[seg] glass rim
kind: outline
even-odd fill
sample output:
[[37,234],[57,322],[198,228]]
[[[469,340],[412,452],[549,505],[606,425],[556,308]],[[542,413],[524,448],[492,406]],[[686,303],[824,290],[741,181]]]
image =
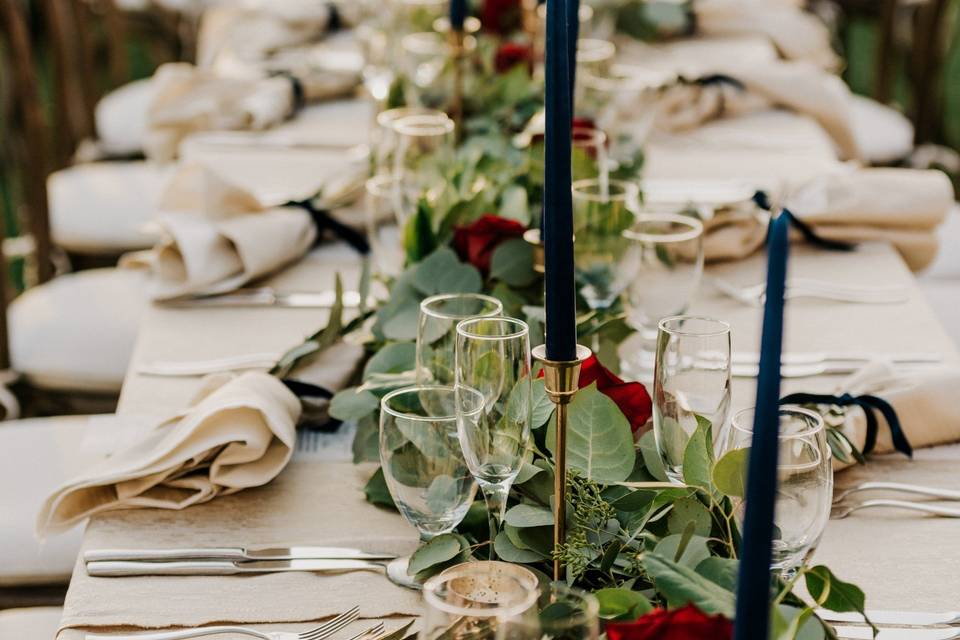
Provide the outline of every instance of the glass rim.
[[[615,179],[611,179],[604,181],[599,178],[587,178],[575,181],[571,185],[571,190],[574,196],[588,201],[602,203],[626,201],[630,197],[639,197],[639,187],[636,183],[628,181]],[[608,189],[607,195],[595,194],[583,190],[589,186],[599,186],[606,181]],[[615,194],[609,191],[609,187],[615,187],[623,190]]]
[[689,230],[680,232],[660,234],[645,233],[628,229],[623,232],[624,237],[633,240],[656,243],[660,244],[686,242],[701,237],[704,231],[704,224],[695,217],[671,213],[635,213],[635,227],[637,223],[654,222],[667,222],[687,226]]
[[[401,48],[410,53],[420,55],[424,54],[429,55],[445,56],[449,55],[449,44],[446,34],[435,31],[428,31],[408,34],[401,39]],[[476,38],[471,35],[465,35],[463,43],[464,50],[470,51],[476,48]]]
[[406,117],[415,116],[431,116],[439,118],[443,117],[450,118],[447,114],[439,110],[422,107],[415,107],[405,106],[384,110],[377,114],[376,121],[379,126],[385,128],[391,128],[395,122]]
[[[398,396],[410,393],[420,393],[426,391],[442,391],[451,393],[456,397],[458,387],[447,385],[412,385],[393,390],[382,397],[380,401],[380,410],[396,418],[420,422],[456,422],[459,413],[456,409],[456,402],[454,398],[454,411],[451,415],[441,416],[422,416],[396,410],[388,406],[388,401]],[[479,391],[470,387],[460,387],[477,396],[482,400],[483,396]],[[483,409],[482,402],[479,408],[462,413],[469,414],[478,413]]]
[[[811,410],[795,405],[780,405],[778,409],[778,415],[800,415],[812,420],[814,424],[808,424],[807,428],[798,433],[792,434],[784,434],[778,431],[778,440],[790,440],[808,438],[816,435],[825,429],[825,424],[821,415]],[[743,433],[753,434],[753,422],[746,426],[742,424],[742,417],[755,413],[756,407],[750,407],[739,410],[733,417],[731,421],[732,428]]]
[[604,60],[612,59],[616,53],[616,47],[614,43],[607,40],[596,38],[580,38],[577,42],[577,62],[586,63],[600,62]]
[[[666,317],[661,319],[658,324],[659,330],[672,335],[694,337],[713,337],[731,333],[731,329],[730,324],[725,321],[707,316],[687,315],[682,314]],[[670,324],[679,321],[689,321],[693,320],[712,324],[718,327],[714,330],[702,331],[684,330],[683,328],[670,326]]]
[[479,618],[507,618],[519,615],[536,605],[541,593],[538,588],[532,588],[518,577],[514,575],[506,575],[505,577],[528,589],[528,593],[521,599],[514,604],[506,606],[499,606],[490,610],[476,609],[452,604],[442,599],[437,592],[441,586],[461,577],[467,577],[471,573],[477,573],[482,568],[479,562],[466,562],[448,569],[428,579],[423,585],[423,596],[429,605],[445,613],[466,617]]
[[[491,317],[473,317],[462,320],[457,324],[456,331],[459,336],[472,339],[493,341],[514,339],[529,335],[529,327],[527,323],[520,319],[509,317]],[[470,326],[485,322],[503,322],[519,327],[515,331],[498,335],[479,334],[468,330]]]
[[585,624],[592,619],[597,619],[598,623],[599,609],[599,602],[596,596],[592,593],[583,589],[569,585],[562,581],[555,581],[550,583],[548,588],[553,590],[558,593],[570,595],[575,597],[585,604],[583,610],[563,621],[571,626]]
[[438,137],[453,134],[456,125],[445,113],[443,117],[432,115],[409,115],[392,121],[391,126],[392,130],[401,135],[421,137]]
[[[497,317],[503,310],[502,302],[498,299],[492,296],[478,293],[447,293],[445,294],[436,294],[425,299],[420,302],[420,312],[433,318],[448,320],[455,320],[460,321],[475,318],[484,318]],[[437,302],[452,300],[458,298],[475,300],[493,304],[496,308],[496,312],[488,313],[472,314],[468,315],[444,313],[431,308],[431,305]]]
[[[571,142],[574,147],[581,146],[595,146],[600,147],[606,144],[608,137],[604,131],[595,127],[585,126],[577,126],[572,128],[571,133]],[[578,139],[578,135],[582,135],[590,136],[587,138],[582,137]]]

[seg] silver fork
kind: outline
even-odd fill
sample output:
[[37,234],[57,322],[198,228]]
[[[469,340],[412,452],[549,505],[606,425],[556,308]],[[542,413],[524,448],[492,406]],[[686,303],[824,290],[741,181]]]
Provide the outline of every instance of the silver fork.
[[[267,640],[325,640],[357,619],[360,608],[355,607],[320,626],[304,632],[264,632],[245,627],[222,625],[172,631],[123,635],[86,633],[85,640],[183,640],[212,635],[231,633]],[[382,622],[349,639],[350,640],[363,640],[371,635],[378,636],[384,631]]]
[[883,490],[919,495],[950,501],[960,501],[960,491],[902,483],[877,481],[868,481],[836,493],[833,499],[833,504],[838,504],[849,496],[862,491]]
[[[789,299],[804,298],[813,298],[852,303],[873,304],[891,304],[905,302],[908,298],[906,290],[902,287],[873,287],[841,285],[825,281],[803,278],[791,278],[788,282],[785,297]],[[713,285],[724,294],[744,304],[752,306],[760,306],[764,303],[766,283],[741,287],[719,278],[712,278]]]
[[890,507],[916,511],[935,516],[951,518],[960,518],[960,509],[942,507],[927,503],[896,500],[876,499],[850,505],[836,505],[830,517],[836,519],[842,519],[859,510],[878,507]]

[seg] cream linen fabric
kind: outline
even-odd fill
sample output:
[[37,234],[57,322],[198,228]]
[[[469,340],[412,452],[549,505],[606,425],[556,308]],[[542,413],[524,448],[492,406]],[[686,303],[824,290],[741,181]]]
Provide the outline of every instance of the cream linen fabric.
[[153,507],[176,510],[250,487],[266,484],[279,474],[291,457],[296,437],[295,432],[301,409],[300,400],[277,379],[265,373],[249,372],[234,378],[219,376],[207,380],[192,406],[147,428],[136,438],[58,489],[45,502],[36,521],[40,534],[61,532],[90,516],[107,511]]
[[[343,545],[400,554],[410,553],[416,546],[417,532],[396,513],[366,504],[362,488],[374,469],[371,465],[299,461],[295,459],[272,484],[178,512],[142,509],[104,514],[91,521],[85,539],[84,549],[139,546],[144,548],[182,546],[185,540],[196,546],[299,544]],[[80,632],[191,626],[215,622],[244,623],[276,623],[319,620],[359,605],[363,618],[379,618],[392,615],[418,615],[421,609],[419,593],[392,584],[381,573],[364,571],[336,575],[299,572],[247,576],[101,579],[91,578],[78,566],[65,605],[59,639],[83,638]]]
[[[952,365],[926,372],[905,372],[887,363],[877,362],[867,365],[841,385],[836,392],[857,395],[870,394],[888,401],[896,412],[906,437],[914,450],[960,441],[960,406],[953,400],[960,386],[960,367]],[[848,410],[843,432],[858,449],[862,449],[866,439],[866,418],[861,408],[853,407]],[[890,431],[881,415],[877,413],[879,430],[874,453],[881,454],[894,452]],[[835,462],[835,467],[840,468],[843,464]]]
[[[953,190],[948,178],[939,171],[879,168],[863,168],[826,174],[807,183],[786,196],[784,203],[795,215],[812,226],[819,235],[825,238],[855,242],[886,241],[894,245],[913,271],[925,268],[934,259],[937,249],[936,228],[943,221],[953,205]],[[766,234],[767,220],[765,213],[749,206],[721,212],[706,223],[705,252],[708,260],[738,259],[751,254],[762,245]]]
[[788,59],[805,60],[825,69],[832,70],[839,68],[841,60],[834,52],[831,46],[831,35],[825,24],[816,16],[804,10],[802,0],[695,0],[692,6],[698,35],[709,36],[721,36],[751,34],[762,34],[774,44],[782,56]]
[[317,235],[316,225],[306,211],[295,207],[264,209],[251,194],[219,177],[213,170],[197,165],[188,165],[173,178],[160,204],[161,213],[157,216],[156,225],[161,231],[161,240],[153,250],[128,254],[121,259],[121,266],[132,268],[147,267],[153,275],[151,286],[154,299],[165,300],[188,295],[221,293],[230,291],[302,257],[314,242]]

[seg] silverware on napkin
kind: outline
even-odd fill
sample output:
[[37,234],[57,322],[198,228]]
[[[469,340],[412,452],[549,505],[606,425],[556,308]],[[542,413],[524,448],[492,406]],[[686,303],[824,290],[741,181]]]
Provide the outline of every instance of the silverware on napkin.
[[951,640],[960,639],[960,628],[937,628],[919,629],[915,628],[891,629],[881,629],[875,637],[871,627],[835,626],[834,629],[838,637],[845,640],[874,640],[874,636],[877,640]]
[[848,505],[834,505],[830,518],[837,519],[843,519],[855,512],[860,510],[879,507],[892,508],[921,512],[927,515],[950,518],[960,518],[960,509],[937,506],[933,504],[921,502],[913,502],[898,500],[876,499]]
[[[960,612],[918,612],[875,610],[866,610],[867,616],[874,624],[883,625],[920,626],[943,625],[950,625],[960,623]],[[836,612],[818,608],[816,615],[827,622],[854,623],[865,623],[864,617],[860,613],[846,612]]]
[[[206,636],[230,633],[268,640],[325,640],[354,621],[358,614],[358,609],[354,608],[346,614],[342,614],[321,626],[304,632],[265,632],[246,627],[221,625],[179,630],[120,635],[91,633],[85,634],[85,640],[184,640]],[[381,637],[384,630],[383,623],[381,622],[348,639],[352,640],[364,640],[369,637]]]
[[86,563],[106,561],[125,561],[162,562],[199,559],[245,561],[275,560],[327,559],[378,560],[390,560],[396,558],[396,554],[372,553],[353,548],[300,545],[288,547],[207,547],[151,549],[92,549],[84,551],[83,558]]
[[[261,287],[257,288],[243,288],[227,293],[215,295],[180,298],[159,302],[161,306],[176,308],[217,307],[276,307],[299,308],[331,308],[335,301],[335,292],[330,290],[315,292],[279,292],[270,287]],[[343,306],[349,308],[360,307],[361,297],[358,291],[343,291]]]
[[960,501],[960,491],[933,487],[927,487],[919,485],[893,482],[875,481],[867,481],[846,489],[839,490],[834,494],[833,503],[838,504],[849,496],[861,492],[879,490],[904,493],[940,499],[946,501]]
[[[888,361],[894,364],[935,364],[944,362],[941,354],[932,353],[876,354],[848,351],[831,352],[827,351],[820,352],[784,353],[781,357],[781,364],[786,365],[810,365],[828,363],[856,363],[861,365],[876,360]],[[759,352],[733,352],[731,356],[731,363],[748,365],[759,363]]]

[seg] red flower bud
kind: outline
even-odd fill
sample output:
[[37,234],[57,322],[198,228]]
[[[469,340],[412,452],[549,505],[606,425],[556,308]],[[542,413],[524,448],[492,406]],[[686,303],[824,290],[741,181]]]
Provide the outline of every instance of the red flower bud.
[[484,29],[489,32],[505,35],[517,30],[522,27],[522,11],[521,0],[484,0],[480,13],[481,23]]
[[494,250],[504,241],[511,238],[522,237],[525,231],[525,227],[516,221],[489,214],[488,213],[469,225],[456,227],[454,231],[453,244],[461,259],[466,261],[475,266],[485,275],[489,272],[490,264]]
[[707,616],[691,604],[679,609],[670,610],[658,609],[652,611],[632,622],[606,622],[606,631],[608,640],[731,640],[733,636],[733,623],[722,616]]
[[506,42],[499,47],[495,55],[494,66],[497,73],[503,73],[510,70],[516,66],[523,64],[532,72],[533,58],[532,53],[532,49],[528,46],[516,43]]

